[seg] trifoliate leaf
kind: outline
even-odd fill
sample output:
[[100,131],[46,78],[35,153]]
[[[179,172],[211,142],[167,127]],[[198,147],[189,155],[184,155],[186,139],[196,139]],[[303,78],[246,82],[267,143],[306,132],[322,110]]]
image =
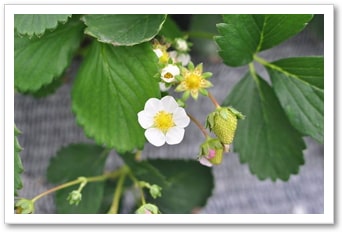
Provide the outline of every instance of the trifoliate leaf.
[[18,130],[16,126],[14,126],[14,195],[17,196],[18,194],[18,192],[17,191],[23,187],[23,186],[20,174],[24,171],[24,170],[19,153],[22,151],[22,148],[19,143],[17,137],[21,132]]
[[272,63],[272,66],[267,67],[268,72],[271,77],[275,92],[292,125],[299,131],[305,135],[311,136],[322,144],[324,140],[324,101],[323,97],[324,77],[324,70],[323,57],[299,57],[297,58],[286,58]]
[[23,93],[34,92],[38,90],[42,87],[49,84],[57,78],[59,78],[69,65],[74,54],[78,48],[83,35],[82,31],[83,27],[82,23],[77,20],[70,20],[67,24],[61,25],[53,32],[48,32],[41,38],[29,39],[25,37],[21,37],[15,32],[15,48],[14,58],[15,72],[15,79],[14,81],[16,90]]
[[163,24],[166,18],[166,15],[150,14],[146,15],[142,14],[131,14],[127,15],[121,14],[117,15],[113,14],[109,15],[103,14],[92,14],[90,15],[85,15],[82,19],[87,26],[85,33],[90,35],[96,38],[101,42],[108,43],[118,46],[130,46],[142,43],[150,40],[157,35]]
[[247,64],[253,60],[253,55],[264,50],[275,46],[301,31],[313,17],[313,15],[302,15],[294,14],[288,15],[284,14],[276,15],[261,15],[232,14],[223,16],[223,23],[216,24],[220,35],[215,38],[220,48],[219,54],[227,65],[234,66],[239,66]]
[[20,35],[26,35],[30,38],[34,36],[35,35],[39,37],[40,37],[47,31],[45,30],[55,29],[58,25],[58,23],[62,23],[62,24],[66,23],[71,16],[70,14],[16,14],[14,17],[14,24],[15,28]]
[[306,147],[300,133],[292,127],[273,90],[266,81],[257,76],[253,78],[249,72],[234,88],[223,104],[232,106],[246,115],[245,120],[240,120],[233,143],[235,152],[239,153],[241,163],[248,163],[250,169],[253,174],[257,175],[259,179],[271,178],[273,180],[279,179],[284,180],[288,180],[291,174],[298,174],[300,165],[304,164],[303,152],[301,151]]
[[89,136],[95,139],[96,142],[115,149],[120,152],[130,151],[136,148],[142,148],[145,142],[144,132],[138,122],[137,113],[143,109],[146,101],[152,97],[159,97],[160,93],[158,83],[158,79],[152,78],[158,71],[157,57],[155,55],[150,44],[146,43],[130,47],[118,47],[94,41],[77,75],[72,91],[72,107],[78,122],[84,129],[85,133]]
[[[87,177],[101,175],[103,172],[105,163],[108,153],[105,149],[97,145],[87,144],[73,144],[59,150],[56,156],[51,159],[47,172],[47,178],[49,182],[56,184],[60,184],[77,179],[77,178],[82,176]],[[57,191],[55,196],[55,200],[57,209],[57,213],[97,213],[101,205],[104,188],[104,181],[91,183],[90,181],[82,190],[82,199],[78,205],[70,205],[67,199],[70,192],[78,189],[79,185],[76,185]]]

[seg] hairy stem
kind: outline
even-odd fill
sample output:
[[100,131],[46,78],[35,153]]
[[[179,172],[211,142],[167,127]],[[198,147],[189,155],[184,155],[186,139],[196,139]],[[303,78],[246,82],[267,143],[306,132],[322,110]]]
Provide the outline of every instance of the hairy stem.
[[195,124],[201,131],[205,137],[208,137],[209,135],[205,128],[203,126],[195,117],[188,113],[187,114],[191,120],[191,122],[192,120]]
[[212,102],[215,106],[216,108],[220,108],[221,107],[219,103],[217,101],[215,97],[209,92],[208,91],[208,96]]

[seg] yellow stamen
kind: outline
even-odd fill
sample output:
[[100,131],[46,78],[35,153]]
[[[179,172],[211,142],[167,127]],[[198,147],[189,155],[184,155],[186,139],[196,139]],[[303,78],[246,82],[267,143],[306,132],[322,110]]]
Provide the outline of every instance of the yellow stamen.
[[198,90],[201,86],[202,79],[201,75],[195,72],[191,72],[193,73],[189,73],[185,78],[185,82],[187,87],[187,89],[192,90]]
[[167,51],[165,50],[164,52],[162,49],[163,54],[159,59],[160,63],[167,64],[169,59],[169,56]]
[[167,72],[164,76],[164,78],[169,79],[173,78],[173,75],[169,72]]
[[164,111],[159,111],[154,117],[154,126],[159,129],[165,133],[172,127],[176,125],[175,124],[173,120],[173,116],[171,113]]

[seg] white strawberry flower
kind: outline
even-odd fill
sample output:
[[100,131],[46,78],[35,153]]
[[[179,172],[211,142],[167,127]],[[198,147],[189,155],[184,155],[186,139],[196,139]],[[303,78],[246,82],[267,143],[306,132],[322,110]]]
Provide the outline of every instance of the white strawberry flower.
[[180,62],[182,65],[183,66],[187,66],[191,60],[191,58],[189,54],[185,53],[179,53],[176,51],[170,51],[169,54],[170,58],[172,59],[174,63],[176,63]]
[[144,110],[140,111],[138,114],[138,121],[141,126],[146,129],[145,134],[146,139],[153,145],[158,147],[163,145],[166,143],[171,145],[178,144],[183,140],[185,130],[183,129],[188,126],[190,122],[190,119],[183,108],[179,106],[174,98],[170,96],[166,96],[161,99],[154,98],[150,98],[145,104]]
[[161,74],[161,79],[167,83],[171,83],[171,82],[175,81],[175,77],[180,74],[180,70],[177,65],[169,64],[167,66],[162,69]]
[[175,46],[178,51],[183,52],[187,52],[189,48],[187,41],[181,38],[177,38],[176,40],[175,38],[176,45],[177,46]]

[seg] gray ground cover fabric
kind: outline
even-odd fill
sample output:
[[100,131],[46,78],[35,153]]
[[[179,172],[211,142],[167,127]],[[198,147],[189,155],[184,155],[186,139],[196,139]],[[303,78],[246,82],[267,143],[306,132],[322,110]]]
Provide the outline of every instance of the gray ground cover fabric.
[[[277,181],[273,182],[269,180],[261,181],[251,174],[246,164],[240,164],[238,154],[232,153],[226,154],[223,163],[219,166],[213,168],[215,183],[213,194],[208,200],[206,206],[198,211],[205,214],[214,213],[226,214],[233,213],[304,213],[317,214],[324,213],[324,195],[323,168],[324,158],[322,145],[309,138],[304,138],[308,148],[304,151],[305,165],[301,166],[299,175],[292,176],[288,182]],[[71,102],[70,92],[72,85],[72,81],[59,88],[54,94],[42,99],[36,99],[30,96],[15,94],[15,124],[24,133],[18,138],[24,150],[20,153],[25,170],[22,176],[24,187],[19,193],[21,197],[30,198],[53,186],[46,182],[45,174],[50,159],[62,147],[72,143],[87,142],[93,142],[84,136],[82,128],[76,125],[74,116],[70,106]],[[143,158],[152,157],[165,157],[177,159],[196,159],[198,148],[202,141],[202,136],[196,126],[191,124],[186,130],[184,141],[180,145],[174,146],[166,145],[160,148],[147,144],[143,152]],[[304,32],[272,50],[263,52],[261,56],[271,61],[279,58],[295,56],[316,55],[323,55],[323,42],[316,39],[309,33]],[[247,68],[230,68],[221,63],[215,63],[205,60],[204,69],[213,73],[212,81],[215,87],[210,92],[221,102],[234,85],[244,76]],[[188,111],[204,123],[206,115],[213,109],[211,102],[203,97],[199,97],[197,104],[189,104]],[[52,194],[36,202],[36,213],[46,214],[56,212]],[[113,152],[106,165],[109,170],[121,165],[121,161]],[[73,67],[68,71],[68,75],[73,79],[79,62],[74,62]],[[129,194],[125,198],[127,205],[123,212],[128,212],[130,199]],[[265,69],[257,67],[262,76],[267,76]],[[201,59],[193,58],[197,61]]]

